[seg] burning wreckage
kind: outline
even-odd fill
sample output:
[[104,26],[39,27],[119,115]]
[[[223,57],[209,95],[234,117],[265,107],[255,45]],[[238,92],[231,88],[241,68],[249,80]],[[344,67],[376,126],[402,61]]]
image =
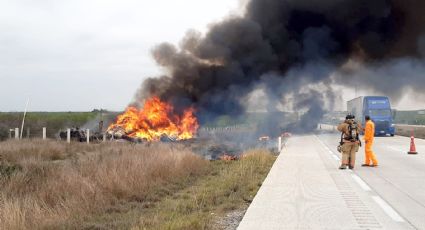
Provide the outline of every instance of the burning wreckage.
[[[180,114],[175,112],[174,107],[170,104],[160,100],[157,96],[145,101],[143,109],[138,109],[134,107],[127,108],[125,112],[117,116],[116,121],[109,126],[104,134],[101,132],[103,123],[99,123],[99,131],[90,135],[90,141],[99,142],[103,140],[116,141],[127,141],[133,143],[172,142],[184,144],[207,158],[214,160],[218,159],[225,160],[237,160],[245,149],[258,147],[271,149],[276,145],[269,137],[257,139],[251,130],[241,129],[201,129],[195,114],[194,108],[190,107],[186,109]],[[73,141],[85,142],[87,139],[87,134],[85,130],[76,128],[71,130],[70,134]],[[66,131],[60,133],[61,139],[66,140],[67,135]]]
[[115,127],[108,129],[105,134],[106,135],[105,139],[113,141],[114,140],[123,140],[134,143],[144,143],[153,141],[168,142],[174,142],[181,141],[175,136],[169,136],[166,134],[162,134],[156,139],[152,140],[145,138],[139,137],[132,135],[133,131],[131,129],[128,133],[124,128],[119,126],[115,126]]
[[134,142],[155,141],[176,141],[192,139],[196,134],[199,127],[198,121],[194,114],[194,108],[191,107],[184,110],[182,114],[179,114],[174,111],[174,107],[170,104],[162,101],[157,97],[153,97],[145,102],[143,109],[138,110],[136,107],[130,107],[122,114],[118,116],[116,122],[110,125],[107,131],[108,136],[114,139],[126,139]]
[[[138,143],[145,142],[161,141],[165,142],[170,141],[174,141],[189,140],[196,136],[199,125],[194,113],[194,108],[185,109],[181,115],[176,113],[172,105],[162,101],[157,97],[153,97],[145,102],[143,109],[138,109],[134,107],[128,107],[127,110],[116,118],[116,122],[110,125],[105,133],[102,133],[103,125],[102,120],[99,124],[99,131],[90,136],[90,140],[103,140],[104,136],[106,140],[125,140]],[[75,141],[84,142],[87,140],[87,134],[85,130],[78,128],[74,128],[70,130],[71,140]],[[64,140],[67,138],[67,131],[63,131],[59,133],[60,138]]]

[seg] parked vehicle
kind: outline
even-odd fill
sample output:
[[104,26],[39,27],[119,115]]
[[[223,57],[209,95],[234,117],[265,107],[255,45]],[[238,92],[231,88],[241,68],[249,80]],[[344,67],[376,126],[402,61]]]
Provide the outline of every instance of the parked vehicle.
[[356,119],[363,124],[365,124],[365,116],[369,115],[375,124],[375,136],[389,135],[394,136],[395,130],[393,122],[392,111],[390,101],[388,97],[384,96],[363,96],[351,100],[347,102],[347,108],[350,113],[356,116]]

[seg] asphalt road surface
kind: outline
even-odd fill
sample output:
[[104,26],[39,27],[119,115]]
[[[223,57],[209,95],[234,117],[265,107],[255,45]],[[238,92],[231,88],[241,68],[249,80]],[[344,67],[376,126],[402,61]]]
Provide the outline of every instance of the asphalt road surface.
[[393,137],[377,137],[374,147],[379,163],[379,167],[360,167],[364,160],[364,148],[359,149],[355,170],[338,170],[341,154],[335,150],[340,137],[336,134],[321,134],[292,137],[284,148],[249,208],[238,228],[242,230],[249,229],[421,229],[425,229],[425,140],[416,139],[416,145],[419,155],[408,155],[410,138],[397,136]]

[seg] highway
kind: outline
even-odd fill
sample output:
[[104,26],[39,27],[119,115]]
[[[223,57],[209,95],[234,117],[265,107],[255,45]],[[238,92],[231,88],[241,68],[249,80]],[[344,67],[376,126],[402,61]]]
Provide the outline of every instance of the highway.
[[425,140],[416,139],[416,145],[419,155],[408,155],[410,138],[398,136],[392,137],[377,137],[374,147],[379,163],[379,168],[360,167],[364,160],[364,148],[359,149],[355,170],[338,170],[341,154],[336,151],[336,147],[339,140],[339,134],[325,134],[298,136],[292,137],[284,148],[246,213],[238,229],[242,230],[259,229],[425,229]]

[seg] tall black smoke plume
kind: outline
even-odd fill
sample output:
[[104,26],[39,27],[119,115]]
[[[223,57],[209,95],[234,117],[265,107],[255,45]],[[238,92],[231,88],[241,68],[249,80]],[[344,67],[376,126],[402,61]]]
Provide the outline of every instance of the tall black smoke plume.
[[[421,55],[425,55],[425,1],[419,0],[251,0],[247,5],[244,15],[230,17],[219,23],[213,25],[205,35],[192,31],[187,34],[178,48],[170,44],[161,44],[153,50],[153,55],[157,63],[166,70],[166,75],[146,80],[137,95],[136,102],[153,95],[157,95],[179,107],[194,105],[202,122],[220,115],[238,115],[244,112],[247,95],[260,87],[274,100],[281,102],[291,96],[292,110],[306,110],[305,117],[300,118],[306,122],[319,118],[323,113],[324,100],[335,97],[329,84],[350,84],[350,74],[344,74],[343,67],[351,60],[361,63],[376,65],[405,58],[416,60],[422,64]],[[377,84],[370,86],[378,91],[386,92]],[[418,79],[411,83],[425,82],[422,78],[414,76]],[[307,124],[305,130],[312,129],[315,125]],[[367,80],[364,84],[373,84],[375,80]],[[277,109],[272,106],[268,110]]]

